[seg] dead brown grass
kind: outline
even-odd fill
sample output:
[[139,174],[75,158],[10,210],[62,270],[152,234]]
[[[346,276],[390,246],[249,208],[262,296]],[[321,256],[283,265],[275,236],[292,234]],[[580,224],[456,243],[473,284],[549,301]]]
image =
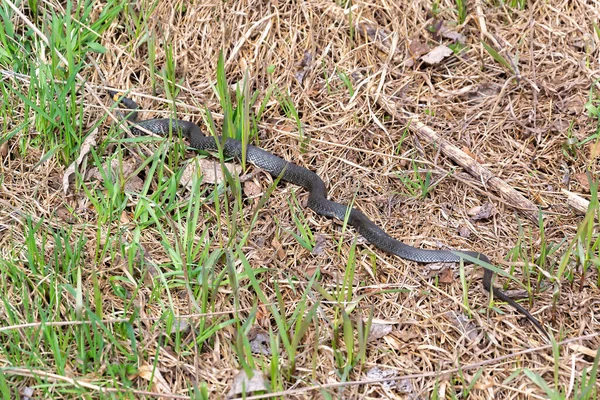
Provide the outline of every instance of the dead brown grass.
[[[499,265],[509,268],[504,256],[517,245],[520,224],[524,224],[533,257],[539,244],[538,228],[488,190],[485,184],[459,170],[455,176],[445,174],[456,166],[430,143],[422,143],[409,134],[397,152],[407,121],[393,119],[376,103],[379,95],[389,96],[449,141],[463,149],[545,211],[545,239],[554,243],[574,236],[581,217],[567,206],[563,188],[587,196],[586,188],[577,177],[588,169],[598,177],[598,158],[593,153],[594,140],[578,151],[576,159],[564,156],[563,145],[570,135],[582,140],[596,133],[597,122],[588,118],[584,109],[590,87],[600,76],[600,41],[591,24],[600,17],[599,6],[584,1],[532,2],[523,12],[498,5],[476,3],[483,15],[470,8],[466,23],[454,29],[466,38],[467,51],[432,65],[409,65],[411,41],[453,43],[430,33],[429,1],[354,1],[353,20],[391,34],[385,41],[359,33],[351,40],[348,18],[336,4],[319,0],[295,3],[236,0],[232,2],[159,2],[150,27],[162,43],[171,42],[178,66],[177,77],[182,80],[179,111],[186,118],[201,122],[198,106],[205,105],[218,116],[221,108],[209,85],[214,82],[218,52],[224,48],[228,79],[235,84],[248,71],[253,88],[263,92],[271,83],[288,90],[311,140],[307,153],[300,153],[297,129],[273,101],[261,124],[260,146],[318,173],[328,184],[331,198],[347,203],[356,193],[356,205],[395,238],[416,246],[466,248],[484,252]],[[499,307],[506,315],[493,311],[473,315],[476,327],[486,334],[469,339],[446,313],[450,311],[461,313],[462,286],[456,277],[448,284],[434,286],[429,269],[382,253],[366,245],[359,245],[359,268],[363,294],[384,289],[411,288],[409,293],[368,295],[360,302],[358,313],[365,317],[372,306],[375,319],[393,324],[393,333],[369,344],[367,369],[377,365],[402,375],[422,374],[410,380],[411,394],[385,390],[380,384],[348,385],[339,398],[422,398],[432,391],[437,381],[426,373],[485,363],[471,398],[545,398],[544,393],[522,374],[504,382],[516,369],[526,367],[551,380],[555,370],[551,352],[548,348],[486,364],[491,360],[545,344],[541,337],[510,308]],[[323,253],[313,256],[287,234],[277,240],[273,217],[292,227],[286,200],[292,187],[282,185],[274,193],[247,249],[248,259],[256,265],[301,271],[319,268],[324,272],[324,285],[335,285],[343,271],[354,232],[346,232],[341,252],[335,250],[341,232],[337,223],[307,212],[312,227],[325,241]],[[89,80],[98,85],[133,89],[133,96],[147,109],[168,109],[161,105],[162,92],[151,94],[146,47],[116,23],[101,42],[110,51],[96,58],[97,69],[89,71]],[[191,378],[207,382],[213,396],[223,396],[239,366],[230,346],[234,331],[218,331],[215,346],[207,352],[183,356],[160,351],[160,367],[174,394],[185,387]],[[552,291],[537,292],[531,311],[566,338],[598,332],[599,289],[592,285],[596,278],[592,270],[584,288],[563,286],[556,308],[552,307]],[[17,172],[3,184],[13,196],[1,200],[34,215],[47,216],[64,201],[59,190],[44,184],[61,174],[61,167],[49,162],[42,168],[31,168],[40,155],[29,153],[27,158],[2,167]],[[311,385],[337,382],[331,351],[324,345],[314,361],[313,343],[304,343],[306,350],[297,356],[298,380],[289,383],[287,398],[313,398],[316,392],[291,392]],[[398,171],[410,171],[412,158],[434,173],[435,188],[424,200],[403,196]],[[591,360],[572,345],[562,346],[558,376],[565,385]],[[500,46],[499,52],[507,59],[518,58],[518,76],[512,76],[486,53],[479,40]],[[469,270],[469,304],[477,311],[486,310],[489,296],[480,289],[478,276]],[[487,220],[471,221],[467,211],[490,201],[495,205],[495,213]],[[455,22],[454,3],[442,0],[437,21]],[[355,96],[350,96],[333,69],[345,71],[354,79]],[[294,311],[298,296],[281,280],[287,312]],[[296,77],[306,52],[313,58],[300,83]],[[440,393],[448,397],[451,374],[439,376]],[[190,311],[186,296],[175,300],[183,315]],[[161,237],[146,233],[146,247],[155,248]],[[253,293],[240,293],[243,308],[252,306]],[[594,350],[600,346],[597,337],[578,343]],[[369,256],[373,251],[377,258],[377,274],[372,276]],[[107,296],[107,309],[118,310],[121,304]],[[257,320],[266,330],[272,325],[268,314]],[[158,46],[157,67],[165,61],[164,47]],[[284,277],[274,272],[263,288],[269,295],[268,283]],[[260,174],[255,180],[264,190],[269,182]],[[144,345],[152,348],[157,337],[150,335]],[[98,104],[88,104],[91,115],[99,113]],[[354,380],[365,379],[364,371],[351,375]],[[146,316],[161,313],[148,305]],[[470,232],[467,239],[458,234],[460,227]],[[266,73],[269,65],[275,66],[275,75]],[[323,314],[323,326],[327,324],[329,310]],[[475,369],[464,372],[468,382]],[[323,76],[331,77],[330,90]],[[323,330],[323,340],[332,333]]]

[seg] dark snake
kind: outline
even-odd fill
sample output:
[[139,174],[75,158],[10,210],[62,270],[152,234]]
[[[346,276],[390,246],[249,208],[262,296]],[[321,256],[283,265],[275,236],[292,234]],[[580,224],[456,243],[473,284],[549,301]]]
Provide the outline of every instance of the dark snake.
[[[472,263],[460,256],[465,254],[489,264],[489,258],[483,254],[471,251],[429,250],[409,246],[391,237],[360,211],[352,208],[347,217],[348,207],[342,204],[328,200],[326,187],[322,179],[315,173],[252,145],[246,145],[246,160],[269,173],[274,177],[305,188],[309,193],[307,206],[318,214],[331,218],[336,218],[343,221],[348,218],[347,223],[352,226],[370,243],[382,250],[408,260],[420,263],[459,263],[462,258],[465,263]],[[192,122],[175,119],[153,119],[138,121],[137,103],[115,91],[108,90],[113,100],[131,110],[125,118],[132,122],[131,133],[144,136],[145,132],[136,127],[141,127],[155,134],[165,136],[172,132],[178,132],[189,141],[190,147],[209,152],[217,152],[221,146],[224,157],[242,160],[242,143],[235,139],[227,138],[224,142],[222,137],[209,137],[204,135],[199,126]],[[492,293],[496,297],[512,306],[536,326],[538,330],[547,337],[548,335],[538,320],[527,310],[503,292],[492,285],[493,271],[484,267],[484,273],[482,282],[485,290]]]

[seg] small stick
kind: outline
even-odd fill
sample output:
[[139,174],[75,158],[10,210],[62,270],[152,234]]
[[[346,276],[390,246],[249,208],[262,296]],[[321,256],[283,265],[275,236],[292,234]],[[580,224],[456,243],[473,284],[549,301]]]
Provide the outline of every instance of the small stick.
[[[485,186],[497,192],[505,200],[507,204],[518,210],[534,223],[538,223],[539,213],[536,205],[504,181],[496,176],[489,170],[468,155],[436,133],[432,128],[419,121],[417,116],[403,109],[399,110],[396,106],[396,103],[379,90],[376,100],[378,104],[390,114],[399,119],[410,121],[409,129],[413,132],[422,140],[439,146],[441,152],[466,170]],[[383,51],[389,51],[389,46],[375,34],[378,30],[376,24],[354,21],[355,28],[358,32],[365,33],[370,36],[376,46]],[[324,13],[337,20],[344,20],[344,14],[339,6],[333,5],[323,8]],[[480,21],[485,27],[485,20],[480,17]],[[398,62],[398,56],[392,59]]]
[[395,102],[389,98],[385,94],[381,93],[377,100],[378,104],[390,114],[399,119],[411,121],[408,128],[421,139],[427,142],[436,144],[440,149],[442,153],[451,159],[479,180],[484,185],[499,193],[501,198],[505,199],[507,203],[521,212],[534,223],[538,221],[539,215],[537,207],[528,199],[504,181],[496,176],[488,169],[483,166],[456,146],[440,136],[431,128],[420,121],[416,115],[412,114],[405,110],[399,110],[396,106]]
[[560,190],[567,196],[567,204],[572,208],[579,214],[585,215],[588,211],[589,206],[590,202],[586,199],[574,193],[564,189]]

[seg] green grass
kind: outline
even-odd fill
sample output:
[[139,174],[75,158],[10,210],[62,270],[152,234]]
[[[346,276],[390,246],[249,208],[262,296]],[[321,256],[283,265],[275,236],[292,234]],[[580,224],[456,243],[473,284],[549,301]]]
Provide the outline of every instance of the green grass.
[[495,49],[493,47],[482,41],[481,43],[484,48],[490,55],[494,60],[508,70],[511,74],[515,75],[515,70],[513,67],[512,63],[503,56]]
[[554,381],[552,385],[547,382],[542,376],[527,368],[523,371],[528,378],[536,385],[543,389],[546,394],[548,399],[557,400],[571,399],[578,400],[598,399],[598,368],[600,360],[600,350],[597,350],[597,354],[591,368],[584,367],[581,376],[575,377],[574,389],[572,393],[567,393],[567,389],[558,383],[558,368],[560,353],[560,348],[554,340],[553,342],[553,354],[555,362],[555,368]]
[[426,169],[422,169],[417,161],[414,160],[411,162],[412,166],[412,172],[408,172],[401,174],[397,174],[397,176],[404,189],[402,194],[412,198],[416,198],[425,199],[429,193],[433,190],[435,185],[432,184],[432,172]]
[[466,21],[467,13],[467,2],[464,0],[454,0],[456,1],[456,5],[457,19],[459,25],[464,23]]

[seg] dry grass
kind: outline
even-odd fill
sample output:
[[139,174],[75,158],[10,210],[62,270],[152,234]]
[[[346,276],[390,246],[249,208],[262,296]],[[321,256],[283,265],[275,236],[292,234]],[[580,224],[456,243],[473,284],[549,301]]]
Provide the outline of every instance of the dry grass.
[[[588,117],[584,107],[600,73],[600,39],[592,24],[600,18],[599,5],[582,1],[533,2],[523,10],[477,2],[468,12],[467,22],[454,29],[466,37],[465,51],[433,65],[408,63],[412,41],[450,44],[453,40],[437,37],[428,28],[433,24],[429,2],[353,1],[352,21],[385,30],[391,36],[382,42],[349,27],[348,16],[334,2],[238,2],[158,2],[146,29],[157,37],[155,66],[159,71],[169,60],[164,44],[170,42],[177,65],[179,116],[203,124],[201,108],[209,108],[220,126],[222,109],[210,85],[215,83],[219,50],[224,49],[226,76],[233,85],[247,72],[260,100],[270,86],[286,89],[300,116],[306,136],[311,138],[306,152],[301,152],[298,127],[273,97],[259,123],[259,146],[318,173],[328,184],[331,198],[341,202],[351,201],[394,237],[418,247],[470,249],[483,252],[504,269],[522,278],[524,261],[536,258],[541,244],[573,239],[582,218],[567,206],[563,189],[590,196],[580,176],[587,171],[598,178],[597,138],[567,154],[565,144],[571,136],[580,142],[597,133],[598,121]],[[331,393],[340,398],[425,398],[436,389],[440,398],[451,398],[451,389],[460,390],[482,368],[469,397],[474,398],[545,398],[544,391],[516,369],[529,368],[552,384],[555,378],[566,388],[593,360],[574,344],[596,351],[600,345],[598,336],[560,346],[559,365],[542,337],[512,309],[496,303],[490,310],[488,296],[480,287],[480,270],[467,267],[468,299],[478,336],[470,339],[446,313],[463,313],[463,286],[456,274],[449,284],[438,283],[430,269],[383,253],[359,240],[357,248],[353,319],[372,317],[393,326],[392,333],[368,343],[366,363],[351,371],[346,381],[366,380],[365,372],[375,366],[411,377],[409,392],[385,389],[380,383],[351,384]],[[323,244],[320,254],[312,254],[285,230],[296,230],[287,201],[294,190],[304,206],[307,194],[290,185],[278,185],[267,202],[243,251],[253,268],[269,267],[260,284],[269,301],[276,302],[272,284],[278,281],[285,309],[279,311],[289,316],[297,306],[307,281],[289,284],[290,279],[320,268],[323,288],[340,286],[355,232],[305,210],[308,225]],[[84,235],[92,243],[84,256],[91,261],[98,241],[94,208],[81,191],[65,197],[57,183],[66,168],[53,158],[37,167],[42,151],[33,147],[20,156],[17,136],[9,142],[9,155],[1,155],[0,245],[8,250],[26,239],[24,214],[54,226],[70,225],[54,212],[68,204],[88,212],[72,225],[72,236]],[[139,345],[155,358],[171,393],[184,394],[191,381],[205,382],[213,397],[225,396],[240,365],[233,348],[235,324],[216,331],[210,344],[181,354],[162,344],[152,322],[140,323]],[[133,23],[122,14],[101,37],[106,54],[97,54],[84,75],[96,87],[132,88],[132,95],[151,116],[169,112],[160,78],[153,94],[147,44],[132,32]],[[461,171],[432,144],[422,142],[406,131],[407,121],[392,119],[376,102],[379,95],[389,96],[538,205],[544,212],[544,238],[538,227],[488,189],[486,183]],[[543,290],[535,291],[533,304],[523,303],[562,340],[599,332],[600,307],[597,269],[590,268],[583,287],[563,282],[555,308],[550,279],[542,278]],[[299,347],[294,376],[282,385],[288,398],[314,398],[318,393],[304,388],[340,382],[331,346],[336,308],[324,301]],[[122,318],[123,300],[110,294],[110,278],[124,274],[123,259],[105,259],[101,265],[86,265],[82,272],[83,287],[92,290],[94,278],[107,290],[101,301],[106,319]],[[196,312],[182,289],[171,299],[151,284],[141,284],[136,299],[141,317],[160,318],[164,307],[155,306],[156,294],[179,315]],[[431,171],[435,187],[423,198],[409,194],[398,176],[412,177],[413,159],[421,170]],[[141,231],[147,258],[158,264],[171,260],[161,241],[176,240],[174,231],[165,238],[152,229]],[[486,53],[481,40],[495,47],[504,58],[513,61],[519,72],[515,76]],[[214,311],[236,312],[227,287],[222,287],[214,302]],[[490,218],[474,221],[467,212],[491,200],[496,210]],[[234,234],[228,226],[208,228],[215,249]],[[456,22],[455,3],[441,1],[436,21]],[[259,306],[256,323],[260,328],[278,330],[266,306]],[[239,292],[239,310],[250,310],[257,298],[249,286]],[[83,99],[90,122],[105,112],[89,95]],[[251,178],[263,194],[272,181],[263,173]],[[248,199],[241,218],[248,225],[257,202]],[[296,79],[306,52],[312,58],[301,83]],[[210,205],[201,206],[206,220],[215,225],[214,210]],[[336,70],[349,75],[355,92],[352,96]],[[553,276],[561,251],[545,265]],[[464,373],[430,374],[466,366]],[[509,260],[506,255],[517,248],[524,252]],[[124,213],[122,224],[130,223],[131,214]],[[469,232],[467,239],[458,234],[461,227]],[[132,240],[133,232],[123,232],[124,239]],[[23,378],[21,386],[35,384]],[[64,308],[75,304],[65,298]],[[239,313],[243,323],[248,311]],[[505,289],[519,288],[512,282]],[[541,347],[525,354],[520,351]]]

